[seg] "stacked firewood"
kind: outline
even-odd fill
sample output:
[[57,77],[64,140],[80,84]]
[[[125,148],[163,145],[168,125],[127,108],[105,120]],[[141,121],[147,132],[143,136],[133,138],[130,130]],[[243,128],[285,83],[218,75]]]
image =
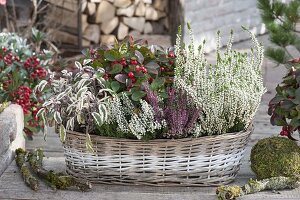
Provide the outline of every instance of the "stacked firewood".
[[163,35],[168,33],[169,26],[168,17],[168,0],[80,0],[63,0],[59,1],[55,0],[46,0],[50,6],[48,6],[50,10],[49,14],[46,16],[48,23],[53,25],[48,32],[52,35],[54,40],[59,40],[59,42],[69,44],[78,45],[78,30],[80,27],[78,21],[78,13],[80,13],[82,37],[82,46],[88,46],[103,43],[111,43],[115,41],[115,39],[121,40],[127,35],[132,33],[135,35],[139,34],[142,35],[148,34]]

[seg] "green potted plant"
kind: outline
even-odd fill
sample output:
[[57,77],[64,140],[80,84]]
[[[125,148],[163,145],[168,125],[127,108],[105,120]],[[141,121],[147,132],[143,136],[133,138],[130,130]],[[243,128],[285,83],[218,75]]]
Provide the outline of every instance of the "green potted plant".
[[203,44],[199,46],[199,51],[195,50],[190,26],[191,43],[185,47],[181,41],[181,29],[179,32],[175,49],[164,50],[156,46],[149,46],[145,43],[134,42],[130,37],[123,42],[96,50],[84,51],[86,58],[74,64],[78,67],[75,72],[63,70],[60,79],[50,79],[49,83],[43,82],[36,87],[36,92],[48,87],[52,89],[52,96],[46,101],[38,114],[46,122],[53,117],[59,128],[60,137],[64,145],[68,173],[78,178],[87,178],[93,182],[104,183],[146,184],[161,185],[216,185],[232,181],[236,175],[247,143],[252,130],[252,119],[259,104],[262,95],[265,91],[262,80],[261,68],[263,56],[263,48],[251,34],[256,49],[247,54],[231,50],[232,35],[230,39],[225,53],[221,54],[218,41],[217,60],[216,65],[209,65],[204,57]]
[[[24,131],[27,137],[31,138],[33,134],[39,132],[42,128],[43,125],[36,115],[38,111],[41,107],[44,101],[45,95],[44,93],[33,93],[33,89],[43,80],[47,80],[48,76],[48,69],[52,62],[53,53],[47,50],[35,51],[33,47],[28,44],[26,39],[19,36],[15,33],[0,33],[0,102],[11,102],[19,105],[23,108],[25,119],[25,126]],[[33,30],[33,37],[35,37],[35,41],[39,41],[41,34],[38,30]]]
[[299,63],[299,59],[295,59],[291,61],[292,66],[287,73],[283,78],[282,83],[278,84],[276,88],[276,94],[274,98],[269,102],[269,108],[268,113],[271,117],[271,125],[282,126],[282,130],[280,133],[281,136],[286,136],[289,138],[294,140],[293,136],[292,136],[294,132],[299,132],[300,128],[300,121],[298,116],[300,108],[299,103],[300,105],[300,93],[299,82],[300,72]]

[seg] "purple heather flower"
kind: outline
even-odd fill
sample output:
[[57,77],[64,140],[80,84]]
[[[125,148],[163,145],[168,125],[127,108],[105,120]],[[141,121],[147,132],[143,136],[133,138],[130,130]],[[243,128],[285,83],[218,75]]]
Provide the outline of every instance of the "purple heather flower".
[[147,94],[147,100],[153,108],[155,115],[155,119],[160,123],[163,119],[167,122],[168,130],[165,134],[166,137],[171,138],[180,138],[188,136],[191,132],[194,127],[197,120],[200,114],[200,110],[196,108],[196,107],[192,105],[188,105],[188,96],[182,91],[176,91],[175,89],[171,88],[167,90],[168,96],[166,103],[162,106],[160,106],[157,94],[150,90],[149,86],[145,86],[145,90]]

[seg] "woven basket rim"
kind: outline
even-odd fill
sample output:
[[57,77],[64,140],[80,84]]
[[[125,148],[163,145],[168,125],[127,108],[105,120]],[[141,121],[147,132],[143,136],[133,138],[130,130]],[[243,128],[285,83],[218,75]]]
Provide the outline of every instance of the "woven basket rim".
[[[238,137],[242,137],[249,134],[249,132],[252,132],[254,128],[253,123],[251,123],[246,130],[244,130],[237,132],[227,133],[219,135],[206,136],[196,137],[191,137],[176,139],[154,139],[146,141],[142,140],[134,139],[121,138],[109,137],[97,135],[90,135],[91,139],[102,140],[104,140],[109,141],[109,140],[121,142],[136,142],[145,143],[149,142],[153,143],[172,142],[190,141],[193,140],[202,140],[203,142],[208,141],[224,140]],[[74,135],[78,137],[85,137],[85,134],[81,132],[72,131],[70,130],[66,130],[66,133],[69,134]]]

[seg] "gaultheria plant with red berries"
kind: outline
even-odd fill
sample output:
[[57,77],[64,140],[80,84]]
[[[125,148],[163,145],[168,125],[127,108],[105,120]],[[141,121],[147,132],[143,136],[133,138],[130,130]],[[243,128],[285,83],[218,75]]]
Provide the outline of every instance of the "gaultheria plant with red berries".
[[92,61],[90,65],[95,68],[101,68],[105,69],[104,79],[106,80],[106,87],[111,89],[117,93],[125,92],[133,101],[137,102],[146,96],[143,86],[143,83],[149,83],[152,90],[158,91],[161,96],[166,96],[165,86],[172,84],[174,73],[174,64],[175,58],[174,49],[170,48],[166,50],[159,46],[149,46],[146,41],[142,40],[134,41],[132,37],[127,37],[121,42],[117,42],[112,46],[103,46],[97,49],[83,51],[85,56]]
[[24,131],[29,138],[31,137],[33,133],[38,132],[42,127],[41,123],[36,115],[43,102],[43,93],[33,94],[33,90],[36,85],[40,83],[41,80],[47,79],[47,68],[52,57],[52,53],[47,51],[35,52],[31,50],[30,46],[26,44],[26,41],[15,34],[9,33],[2,33],[0,36],[0,96],[0,102],[7,102],[9,101],[20,105],[23,109],[25,117],[25,126]]
[[271,124],[273,125],[282,126],[282,130],[279,135],[290,137],[288,138],[293,139],[292,134],[296,131],[300,132],[300,76],[299,59],[297,59],[292,61],[294,66],[289,70],[287,74],[283,79],[282,83],[276,87],[276,94],[274,98],[269,102],[269,108],[268,113],[271,117]]

